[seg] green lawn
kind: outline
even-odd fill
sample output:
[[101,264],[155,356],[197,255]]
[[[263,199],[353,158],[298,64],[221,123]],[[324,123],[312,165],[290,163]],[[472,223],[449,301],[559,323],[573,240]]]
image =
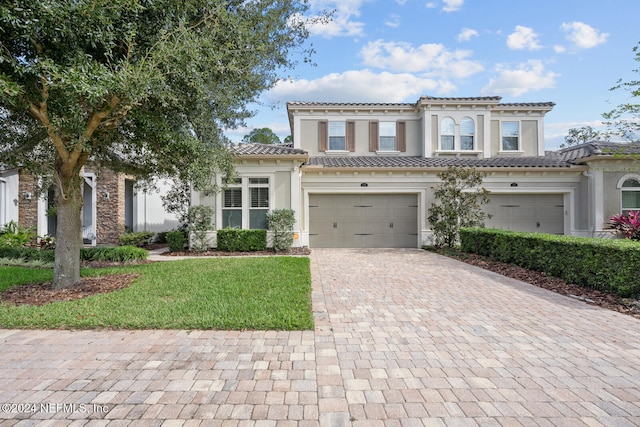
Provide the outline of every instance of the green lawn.
[[[75,301],[53,303],[42,306],[15,306],[0,303],[0,328],[86,328],[161,329],[213,329],[236,330],[250,329],[271,330],[304,330],[313,328],[310,293],[311,282],[308,258],[293,257],[253,257],[249,258],[193,259],[105,269],[82,269],[83,276],[117,273],[137,273],[141,275],[128,288]],[[53,270],[0,266],[0,290],[24,283],[38,283],[51,280]]]

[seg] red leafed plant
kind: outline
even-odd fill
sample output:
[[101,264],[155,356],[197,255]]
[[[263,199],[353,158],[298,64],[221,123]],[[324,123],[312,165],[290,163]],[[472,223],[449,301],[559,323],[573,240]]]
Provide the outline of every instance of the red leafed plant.
[[626,214],[615,215],[610,218],[610,222],[613,228],[617,230],[622,233],[625,238],[636,240],[640,240],[640,211],[630,211]]

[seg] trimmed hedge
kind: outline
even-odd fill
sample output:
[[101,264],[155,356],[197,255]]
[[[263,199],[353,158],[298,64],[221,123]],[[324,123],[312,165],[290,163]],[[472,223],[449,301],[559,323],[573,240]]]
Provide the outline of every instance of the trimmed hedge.
[[144,231],[139,232],[132,232],[121,234],[119,237],[119,246],[130,246],[143,247],[151,243],[151,241],[155,234],[154,232]]
[[184,250],[186,239],[185,234],[181,231],[171,231],[166,233],[166,240],[168,244],[169,250],[171,252],[180,252]]
[[[84,261],[98,261],[121,262],[139,261],[146,260],[148,255],[147,251],[143,249],[131,246],[121,246],[117,247],[101,247],[81,248],[80,253],[80,259]],[[2,247],[0,250],[0,258],[21,259],[25,261],[31,261],[54,262],[54,249],[41,249],[30,247]]]
[[625,297],[640,295],[640,243],[629,240],[621,240],[577,237],[535,233],[527,233],[493,229],[475,228],[465,228],[460,231],[461,250],[487,256],[497,261],[514,264],[525,268],[543,272],[549,275],[561,278],[572,283]]
[[233,252],[238,251],[242,252],[255,251],[262,251],[266,249],[267,243],[267,231],[262,229],[251,229],[247,230],[227,228],[228,229],[217,230],[217,250]]

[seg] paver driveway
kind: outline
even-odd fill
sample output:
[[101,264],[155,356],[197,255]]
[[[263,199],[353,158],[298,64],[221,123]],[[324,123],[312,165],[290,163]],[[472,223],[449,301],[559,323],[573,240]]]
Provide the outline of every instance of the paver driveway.
[[351,250],[317,249],[312,252],[313,306],[316,319],[316,331],[294,332],[260,331],[28,331],[0,330],[0,424],[5,425],[87,425],[362,426],[454,426],[583,425],[640,426],[640,321],[555,294],[420,250]]

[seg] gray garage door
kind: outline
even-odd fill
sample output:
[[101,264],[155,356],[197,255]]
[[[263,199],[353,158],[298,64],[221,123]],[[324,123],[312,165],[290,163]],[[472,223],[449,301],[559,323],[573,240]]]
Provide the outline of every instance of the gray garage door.
[[348,248],[403,247],[417,247],[417,232],[418,226],[417,217],[417,194],[311,194],[309,198],[310,203],[309,216],[310,247],[343,247]]
[[494,216],[484,221],[487,228],[498,228],[519,231],[564,234],[564,207],[562,194],[494,194],[490,196],[491,202],[483,207],[484,211]]

